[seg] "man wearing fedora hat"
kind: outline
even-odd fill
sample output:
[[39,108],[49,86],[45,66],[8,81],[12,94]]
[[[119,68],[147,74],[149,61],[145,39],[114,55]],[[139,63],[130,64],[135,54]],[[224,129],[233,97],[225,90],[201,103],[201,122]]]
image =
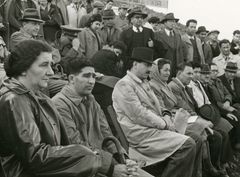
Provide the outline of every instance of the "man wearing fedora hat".
[[36,3],[32,0],[9,0],[8,19],[10,31],[10,35],[17,31],[21,28],[21,20],[20,22],[19,17],[22,17],[23,13],[26,8],[37,8],[37,3]]
[[217,78],[217,66],[213,63],[209,66],[211,66],[211,71],[209,67],[205,67],[205,73],[201,73],[201,82],[205,84],[203,84],[205,90],[208,95],[208,96],[212,103],[216,104],[215,105],[219,110],[222,116],[228,120],[233,126],[234,127],[231,131],[231,137],[233,146],[240,151],[240,110],[237,109],[233,106],[232,101],[232,96],[219,78]]
[[212,53],[211,46],[207,43],[206,39],[207,33],[210,31],[206,30],[206,27],[204,26],[199,26],[197,32],[196,30],[196,34],[201,41],[202,48],[204,55],[205,59],[205,63],[206,63],[210,64],[212,61]]
[[118,28],[122,31],[128,28],[129,24],[129,22],[126,15],[127,15],[127,11],[129,7],[130,6],[128,6],[124,4],[123,4],[119,6],[118,10],[118,14],[115,19],[116,27]]
[[102,15],[103,23],[103,28],[100,30],[99,31],[101,39],[102,37],[103,45],[107,45],[115,41],[117,41],[121,38],[120,37],[121,30],[115,27],[115,23],[114,18],[115,20],[115,14],[113,10],[112,9],[108,10],[104,10]]
[[240,56],[238,55],[233,55],[230,50],[230,41],[226,39],[224,39],[219,42],[220,51],[221,51],[220,55],[214,58],[213,58],[212,62],[216,64],[218,67],[218,76],[220,76],[224,74],[224,70],[228,62],[233,62],[237,63],[237,67],[238,67],[237,73],[236,73],[239,78],[240,76]]
[[137,8],[133,8],[129,13],[127,17],[132,26],[122,32],[120,38],[125,44],[127,47],[126,55],[129,57],[130,57],[132,52],[135,47],[146,47],[153,48],[154,46],[153,40],[154,38],[154,34],[152,30],[145,27],[143,27],[143,19],[145,19],[148,15],[142,11],[139,7],[135,7]]
[[225,68],[225,73],[219,77],[224,85],[228,90],[232,97],[232,101],[233,105],[235,105],[237,109],[240,109],[240,78],[235,76],[237,75],[236,74],[239,69],[236,63],[234,62],[227,62],[227,64]]
[[171,73],[170,78],[174,76],[176,76],[176,69],[179,64],[183,63],[185,59],[184,52],[184,44],[181,38],[181,35],[174,30],[176,23],[180,20],[176,18],[175,18],[173,13],[169,13],[165,15],[161,21],[161,22],[164,26],[164,30],[155,33],[156,47],[158,52],[158,57],[165,58],[171,60]]
[[[196,152],[196,143],[189,137],[175,132],[175,127],[171,120],[171,113],[160,106],[159,101],[147,81],[153,61],[153,50],[145,47],[137,47],[133,49],[126,76],[119,80],[115,86],[112,96],[113,101],[113,105],[118,117],[118,120],[126,136],[130,147],[134,150],[129,152],[129,156],[134,155],[136,159],[141,159],[146,160],[146,166],[144,169],[155,176],[170,177],[184,176],[185,177],[191,177],[193,172],[194,163],[191,163],[194,161]],[[162,172],[159,167],[159,163],[169,160]],[[178,116],[186,116],[181,112],[177,112]]]
[[40,24],[44,22],[45,21],[41,20],[40,16],[37,10],[33,8],[29,8],[24,10],[22,18],[21,17],[22,26],[20,30],[12,34],[10,40],[10,48],[11,50],[20,42],[24,40],[31,39],[39,39],[38,33],[40,28]]

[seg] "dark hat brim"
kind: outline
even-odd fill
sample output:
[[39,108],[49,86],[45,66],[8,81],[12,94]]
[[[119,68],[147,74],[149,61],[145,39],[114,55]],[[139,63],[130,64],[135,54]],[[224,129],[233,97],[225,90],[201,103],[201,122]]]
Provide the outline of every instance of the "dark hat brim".
[[200,34],[202,32],[210,33],[209,32],[208,30],[199,30],[195,32],[197,33],[195,34]]
[[238,69],[227,69],[227,68],[224,70],[232,73],[237,73]]
[[132,60],[140,62],[145,62],[150,64],[154,64],[154,61],[144,60],[146,59],[139,59],[131,57]]
[[67,31],[80,32],[82,31],[82,28],[79,28],[71,27],[68,25],[63,25],[62,24],[61,29]]
[[129,19],[130,19],[135,15],[140,15],[144,18],[143,19],[147,18],[148,14],[147,14],[140,12],[131,12],[133,13],[128,13],[130,14],[126,17]]
[[40,19],[32,18],[24,18],[19,20],[23,22],[26,21],[31,21],[41,23],[42,23],[46,22]]
[[163,23],[169,20],[175,20],[176,23],[180,20],[176,18],[173,19],[163,19],[159,22],[162,23]]
[[213,30],[213,31],[208,32],[207,36],[208,36],[213,33],[221,34],[219,33],[221,32],[217,30]]
[[114,19],[116,17],[114,16],[102,16],[103,19]]

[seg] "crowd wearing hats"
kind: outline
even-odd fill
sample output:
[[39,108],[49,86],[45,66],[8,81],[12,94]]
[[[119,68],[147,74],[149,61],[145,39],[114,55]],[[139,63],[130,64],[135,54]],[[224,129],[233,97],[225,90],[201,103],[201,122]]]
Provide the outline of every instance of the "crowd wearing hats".
[[[235,164],[233,152],[240,151],[240,30],[233,30],[233,40],[219,39],[220,30],[210,29],[198,23],[196,19],[189,19],[184,26],[180,24],[181,20],[172,13],[168,13],[162,16],[148,14],[142,7],[131,7],[127,4],[122,3],[117,10],[113,10],[114,0],[101,1],[97,0],[19,0],[9,0],[4,6],[9,13],[5,14],[0,11],[6,22],[2,23],[6,28],[0,39],[0,85],[7,77],[4,72],[3,66],[6,59],[19,48],[19,44],[28,40],[42,41],[50,46],[52,53],[54,74],[49,80],[49,87],[42,91],[49,97],[54,97],[64,87],[69,84],[67,80],[69,64],[76,59],[89,62],[94,68],[94,87],[92,93],[103,111],[106,116],[112,132],[124,144],[123,138],[127,143],[127,151],[131,158],[145,161],[143,169],[154,176],[185,177],[199,177],[210,176],[229,177],[230,166]],[[115,123],[109,113],[109,105],[115,111],[118,118]],[[216,145],[218,137],[221,141],[220,145]],[[169,162],[161,169],[161,163]],[[230,152],[225,156],[223,151]],[[204,149],[206,142],[208,148]]]

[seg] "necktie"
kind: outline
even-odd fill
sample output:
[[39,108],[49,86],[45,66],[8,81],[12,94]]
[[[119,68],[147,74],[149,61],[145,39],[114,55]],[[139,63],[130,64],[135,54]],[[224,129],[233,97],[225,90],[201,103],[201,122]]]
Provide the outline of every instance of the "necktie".
[[171,29],[170,33],[170,37],[173,37],[174,35],[173,31]]
[[139,27],[137,27],[137,32],[140,33],[141,32]]

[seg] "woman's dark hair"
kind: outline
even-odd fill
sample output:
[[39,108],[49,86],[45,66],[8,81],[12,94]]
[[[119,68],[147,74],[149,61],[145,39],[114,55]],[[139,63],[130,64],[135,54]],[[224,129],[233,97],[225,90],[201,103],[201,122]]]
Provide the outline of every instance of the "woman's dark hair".
[[76,57],[72,58],[68,58],[64,63],[64,66],[65,72],[67,75],[68,77],[71,74],[76,74],[80,73],[83,68],[88,67],[94,67],[93,65],[87,58],[83,57]]
[[114,47],[114,48],[122,50],[123,54],[125,52],[127,47],[124,43],[125,42],[119,41],[114,41],[109,44],[109,45]]
[[162,58],[157,61],[158,63],[158,70],[160,73],[160,71],[165,64],[167,64],[171,65],[171,61],[167,59]]
[[102,22],[102,16],[99,14],[95,14],[91,16],[88,20],[86,24],[86,27],[90,27],[93,22],[97,21]]
[[4,68],[8,77],[15,77],[20,76],[23,72],[27,71],[30,67],[36,60],[39,55],[43,52],[52,52],[52,48],[46,43],[41,41],[35,40],[26,40],[21,42],[12,50],[12,52],[11,53],[5,61],[4,64]]

